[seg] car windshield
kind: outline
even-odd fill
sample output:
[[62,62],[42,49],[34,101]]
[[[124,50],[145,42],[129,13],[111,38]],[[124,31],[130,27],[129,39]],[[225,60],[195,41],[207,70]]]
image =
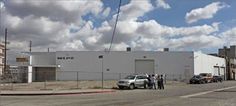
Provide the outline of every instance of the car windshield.
[[136,77],[134,75],[130,75],[124,78],[125,79],[134,79]]
[[193,76],[193,78],[200,78],[200,76],[198,74],[197,76]]
[[203,73],[199,74],[202,76],[207,76],[207,74]]

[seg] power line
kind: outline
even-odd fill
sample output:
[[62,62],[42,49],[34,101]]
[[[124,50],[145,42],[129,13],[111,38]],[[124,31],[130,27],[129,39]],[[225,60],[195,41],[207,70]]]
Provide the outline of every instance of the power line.
[[122,0],[120,0],[119,3],[119,5],[116,19],[115,24],[112,35],[110,46],[108,50],[108,52],[110,52],[113,42],[115,34],[117,24],[119,16],[120,11],[121,3]]

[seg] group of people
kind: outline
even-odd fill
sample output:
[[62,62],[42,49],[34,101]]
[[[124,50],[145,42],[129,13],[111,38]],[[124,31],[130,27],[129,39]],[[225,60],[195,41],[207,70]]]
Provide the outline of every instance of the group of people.
[[152,74],[154,75],[147,75],[148,77],[147,76],[148,80],[148,85],[149,89],[157,89],[158,86],[158,89],[161,89],[159,90],[163,89],[164,91],[164,82],[163,75],[156,75]]

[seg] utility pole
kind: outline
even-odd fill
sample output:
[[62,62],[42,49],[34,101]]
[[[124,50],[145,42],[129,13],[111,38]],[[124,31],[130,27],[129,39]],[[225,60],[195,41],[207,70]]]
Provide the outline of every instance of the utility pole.
[[5,32],[5,42],[3,43],[5,43],[4,56],[4,74],[6,72],[6,68],[7,64],[6,66],[7,62],[6,64],[7,60],[6,62],[7,58],[6,60],[7,56],[7,51],[6,53],[7,49],[7,32],[8,34],[7,29],[6,27]]
[[31,52],[32,45],[32,41],[30,40],[29,48],[29,52]]
[[229,80],[230,78],[230,77],[229,73],[230,75],[229,70],[229,59],[227,55],[227,47],[224,47],[224,56],[226,63],[225,71],[226,71],[225,75],[226,73],[225,78],[226,76],[225,80]]

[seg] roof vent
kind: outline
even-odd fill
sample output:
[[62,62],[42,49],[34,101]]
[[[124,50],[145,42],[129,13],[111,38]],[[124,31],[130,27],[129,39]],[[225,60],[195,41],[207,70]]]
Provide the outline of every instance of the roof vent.
[[164,48],[164,51],[167,52],[169,51],[169,48]]
[[126,50],[128,52],[132,51],[131,50],[131,47],[127,47]]

